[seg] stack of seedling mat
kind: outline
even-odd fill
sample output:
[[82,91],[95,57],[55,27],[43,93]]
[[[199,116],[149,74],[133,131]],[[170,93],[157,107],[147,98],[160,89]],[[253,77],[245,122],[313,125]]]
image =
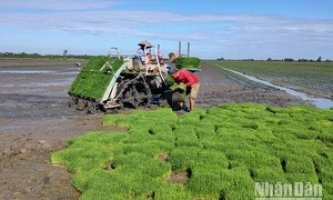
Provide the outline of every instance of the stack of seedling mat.
[[99,101],[102,97],[114,74],[121,66],[125,62],[121,59],[111,59],[106,56],[98,56],[90,59],[88,63],[82,68],[80,72],[76,78],[72,83],[68,92],[69,95],[77,98],[95,101]]
[[179,57],[174,60],[175,66],[178,69],[186,69],[192,71],[199,71],[201,67],[201,60],[199,58],[195,57]]

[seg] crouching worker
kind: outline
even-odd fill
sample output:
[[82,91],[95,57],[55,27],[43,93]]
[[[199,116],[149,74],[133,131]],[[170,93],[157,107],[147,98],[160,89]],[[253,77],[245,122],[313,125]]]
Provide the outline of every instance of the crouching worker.
[[189,103],[190,105],[189,110],[184,103],[185,102],[179,102],[179,105],[183,110],[188,112],[193,110],[195,105],[195,100],[197,97],[199,91],[200,85],[200,81],[199,77],[195,74],[187,70],[184,70],[180,69],[180,70],[170,67],[168,71],[168,74],[173,78],[176,83],[182,83],[186,85],[186,96],[189,95]]

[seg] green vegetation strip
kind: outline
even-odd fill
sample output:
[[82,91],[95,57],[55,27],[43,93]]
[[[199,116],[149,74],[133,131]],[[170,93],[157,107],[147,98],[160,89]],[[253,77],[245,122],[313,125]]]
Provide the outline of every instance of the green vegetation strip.
[[[314,107],[304,105],[292,106],[287,108],[271,107],[265,104],[228,104],[207,109],[197,109],[192,112],[178,116],[169,109],[163,108],[152,111],[143,111],[135,110],[129,114],[106,115],[103,120],[103,124],[129,128],[127,132],[90,132],[68,140],[68,147],[60,151],[53,153],[51,157],[52,163],[64,164],[69,170],[75,174],[72,184],[82,193],[81,200],[100,199],[189,199],[255,199],[255,182],[284,183],[304,182],[302,183],[323,184],[323,199],[333,199],[333,109],[320,110]],[[178,182],[174,180],[177,174],[186,174],[182,181]]]
[[179,57],[174,60],[174,61],[176,68],[181,69],[181,68],[188,69],[200,69],[201,67],[201,60],[199,58],[195,57]]
[[238,71],[249,75],[255,77],[265,80],[277,85],[280,85],[305,92],[314,95],[318,94],[325,97],[329,98],[333,98],[333,66],[332,62],[282,62],[260,61],[209,61],[211,64]]

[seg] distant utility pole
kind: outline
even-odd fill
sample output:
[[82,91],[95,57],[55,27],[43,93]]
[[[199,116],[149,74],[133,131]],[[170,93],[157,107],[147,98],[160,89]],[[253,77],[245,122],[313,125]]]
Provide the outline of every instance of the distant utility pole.
[[63,57],[66,58],[68,53],[68,50],[64,50],[63,53]]
[[[187,45],[187,55],[185,56],[190,57],[190,42],[188,42]],[[182,44],[181,46],[181,41],[179,41],[179,51],[178,55],[182,55],[182,51],[181,48]]]

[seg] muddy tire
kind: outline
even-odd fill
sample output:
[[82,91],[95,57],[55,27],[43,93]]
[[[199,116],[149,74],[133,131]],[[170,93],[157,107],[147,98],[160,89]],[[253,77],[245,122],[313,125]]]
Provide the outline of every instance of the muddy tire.
[[172,102],[175,103],[179,102],[183,102],[185,97],[185,92],[182,90],[175,90],[172,95]]
[[69,97],[68,103],[68,107],[74,107],[77,101],[77,99],[76,98],[71,96],[72,97]]
[[91,114],[96,113],[97,113],[97,112],[99,109],[98,105],[94,102],[87,102],[87,108],[86,106],[87,113],[93,113]]
[[87,101],[82,99],[79,99],[77,104],[76,107],[77,110],[82,111],[87,107]]

